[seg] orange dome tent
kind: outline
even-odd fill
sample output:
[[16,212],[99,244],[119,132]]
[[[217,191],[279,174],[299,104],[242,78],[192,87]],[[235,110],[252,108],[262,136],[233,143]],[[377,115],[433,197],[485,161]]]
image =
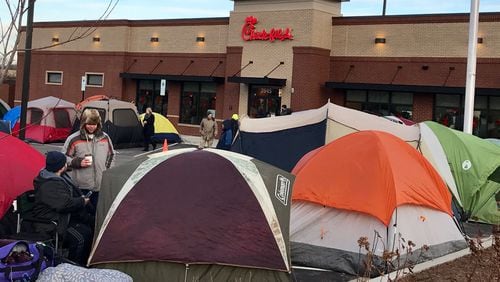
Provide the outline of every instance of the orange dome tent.
[[[433,167],[419,152],[399,138],[388,133],[376,131],[362,131],[347,135],[313,151],[303,157],[291,172],[296,175],[292,198],[291,235],[292,243],[292,258],[296,264],[329,269],[355,274],[360,270],[363,260],[358,260],[360,249],[357,240],[361,237],[369,237],[371,246],[376,246],[375,255],[381,257],[384,251],[394,251],[398,249],[403,255],[406,251],[400,248],[403,238],[417,243],[419,248],[424,245],[436,247],[430,251],[430,258],[440,256],[460,248],[466,247],[464,239],[454,222],[451,209],[451,196],[445,184]],[[374,237],[374,232],[380,235]]]

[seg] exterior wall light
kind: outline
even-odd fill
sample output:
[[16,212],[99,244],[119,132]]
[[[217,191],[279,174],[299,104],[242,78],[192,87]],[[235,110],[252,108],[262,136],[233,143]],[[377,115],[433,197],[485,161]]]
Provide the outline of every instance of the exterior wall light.
[[150,42],[155,42],[153,43],[158,42],[159,42],[159,38],[156,36],[154,36],[150,38]]
[[483,44],[483,38],[482,37],[478,37],[477,39],[477,43],[479,44]]
[[200,36],[196,37],[196,42],[205,42],[205,37],[203,36]]
[[57,37],[53,37],[52,39],[52,43],[58,43],[59,42],[59,38]]
[[376,38],[375,39],[375,44],[384,44],[386,43],[386,39],[382,37],[378,37]]
[[92,40],[94,40],[92,41],[96,43],[100,42],[100,37],[98,36],[94,36]]

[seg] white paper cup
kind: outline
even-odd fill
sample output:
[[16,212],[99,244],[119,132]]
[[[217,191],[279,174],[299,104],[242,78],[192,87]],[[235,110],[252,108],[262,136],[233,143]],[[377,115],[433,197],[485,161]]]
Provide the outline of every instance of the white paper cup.
[[93,156],[85,156],[85,160],[87,160],[91,165],[93,160],[92,157]]

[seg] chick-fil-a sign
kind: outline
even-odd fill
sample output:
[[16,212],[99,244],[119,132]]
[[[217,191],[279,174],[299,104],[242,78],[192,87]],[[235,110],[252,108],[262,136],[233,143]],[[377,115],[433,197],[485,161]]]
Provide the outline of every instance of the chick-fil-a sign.
[[255,26],[258,21],[254,16],[249,16],[245,19],[245,23],[242,28],[242,34],[241,32],[242,39],[246,41],[259,40],[274,42],[276,40],[284,41],[285,40],[293,40],[293,36],[291,33],[291,29],[289,28],[284,29],[280,28],[273,28],[268,32],[264,29],[257,31]]

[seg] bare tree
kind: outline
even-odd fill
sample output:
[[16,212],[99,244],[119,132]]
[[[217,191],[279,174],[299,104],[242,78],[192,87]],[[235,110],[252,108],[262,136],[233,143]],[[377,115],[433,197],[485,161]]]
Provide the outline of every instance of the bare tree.
[[18,46],[21,34],[20,29],[22,22],[23,16],[26,11],[26,0],[21,0],[13,2],[14,1],[5,0],[5,5],[10,17],[9,19],[0,19],[0,84],[2,84],[7,75],[8,71],[14,60],[16,53],[16,47]]
[[[22,23],[27,11],[27,0],[4,0],[4,5],[9,13],[9,17],[5,19],[0,18],[0,85],[6,79],[9,69],[12,65],[18,51],[26,51],[22,48],[19,45],[22,33]],[[61,38],[61,41],[55,44],[33,48],[31,50],[37,50],[46,49],[65,44],[90,36],[96,31],[102,21],[107,19],[120,0],[109,0],[109,1],[105,10],[94,22],[90,27],[83,28],[81,27],[76,27],[67,38]],[[0,6],[1,10],[4,8]]]

